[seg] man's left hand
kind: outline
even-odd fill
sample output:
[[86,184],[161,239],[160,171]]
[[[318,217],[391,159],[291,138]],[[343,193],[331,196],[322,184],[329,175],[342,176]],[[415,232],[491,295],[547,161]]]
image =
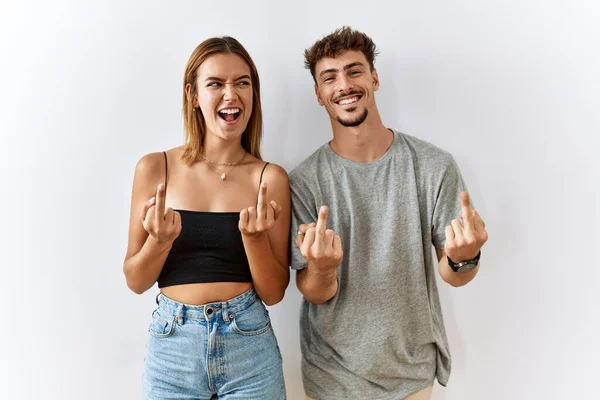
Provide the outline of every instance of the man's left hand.
[[456,263],[474,259],[478,254],[481,248],[488,238],[488,235],[485,229],[485,224],[477,212],[471,207],[468,192],[461,192],[460,197],[462,208],[462,225],[459,218],[452,220],[451,224],[445,228],[445,234],[446,238],[444,251],[451,260]]

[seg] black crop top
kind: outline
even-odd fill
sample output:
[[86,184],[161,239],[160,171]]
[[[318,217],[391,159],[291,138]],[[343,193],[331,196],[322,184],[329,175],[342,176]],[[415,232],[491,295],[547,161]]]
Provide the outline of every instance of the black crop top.
[[[241,233],[238,228],[239,212],[218,212],[175,210],[180,213],[182,226],[181,233],[175,240],[164,264],[158,280],[159,288],[181,284],[219,282],[252,282],[249,265],[242,240]],[[163,152],[165,157],[165,187],[166,189],[168,169],[166,153]],[[260,178],[261,183],[265,167],[269,163],[265,163]]]

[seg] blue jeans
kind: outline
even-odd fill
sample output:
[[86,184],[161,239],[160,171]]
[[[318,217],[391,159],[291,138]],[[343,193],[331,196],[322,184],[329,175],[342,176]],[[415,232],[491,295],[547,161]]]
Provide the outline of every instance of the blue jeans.
[[230,300],[198,306],[191,306],[174,301],[161,294],[158,297],[158,307],[152,314],[142,380],[145,398],[153,400],[181,399],[268,400],[278,400],[286,398],[281,356],[267,310],[252,288],[244,293]]

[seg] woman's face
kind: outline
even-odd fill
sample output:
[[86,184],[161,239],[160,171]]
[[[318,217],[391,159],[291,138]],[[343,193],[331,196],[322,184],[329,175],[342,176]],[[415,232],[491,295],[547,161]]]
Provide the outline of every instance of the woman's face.
[[250,68],[243,58],[235,54],[229,53],[223,53],[211,56],[200,65],[197,75],[197,104],[204,117],[208,135],[212,134],[227,140],[239,139],[245,130],[252,112],[253,100],[253,93]]

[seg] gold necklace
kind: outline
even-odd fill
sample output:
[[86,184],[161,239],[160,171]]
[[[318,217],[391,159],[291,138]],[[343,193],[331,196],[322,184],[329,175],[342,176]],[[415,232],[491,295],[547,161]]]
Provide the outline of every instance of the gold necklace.
[[231,166],[230,170],[226,172],[229,173],[241,162],[242,162],[246,155],[246,151],[245,150],[242,156],[238,161],[232,162],[219,163],[212,161],[208,159],[202,154],[199,155],[204,159],[204,160],[210,168],[220,175],[221,180],[223,181],[225,180],[227,176],[225,172],[222,173],[216,169],[214,165]]

